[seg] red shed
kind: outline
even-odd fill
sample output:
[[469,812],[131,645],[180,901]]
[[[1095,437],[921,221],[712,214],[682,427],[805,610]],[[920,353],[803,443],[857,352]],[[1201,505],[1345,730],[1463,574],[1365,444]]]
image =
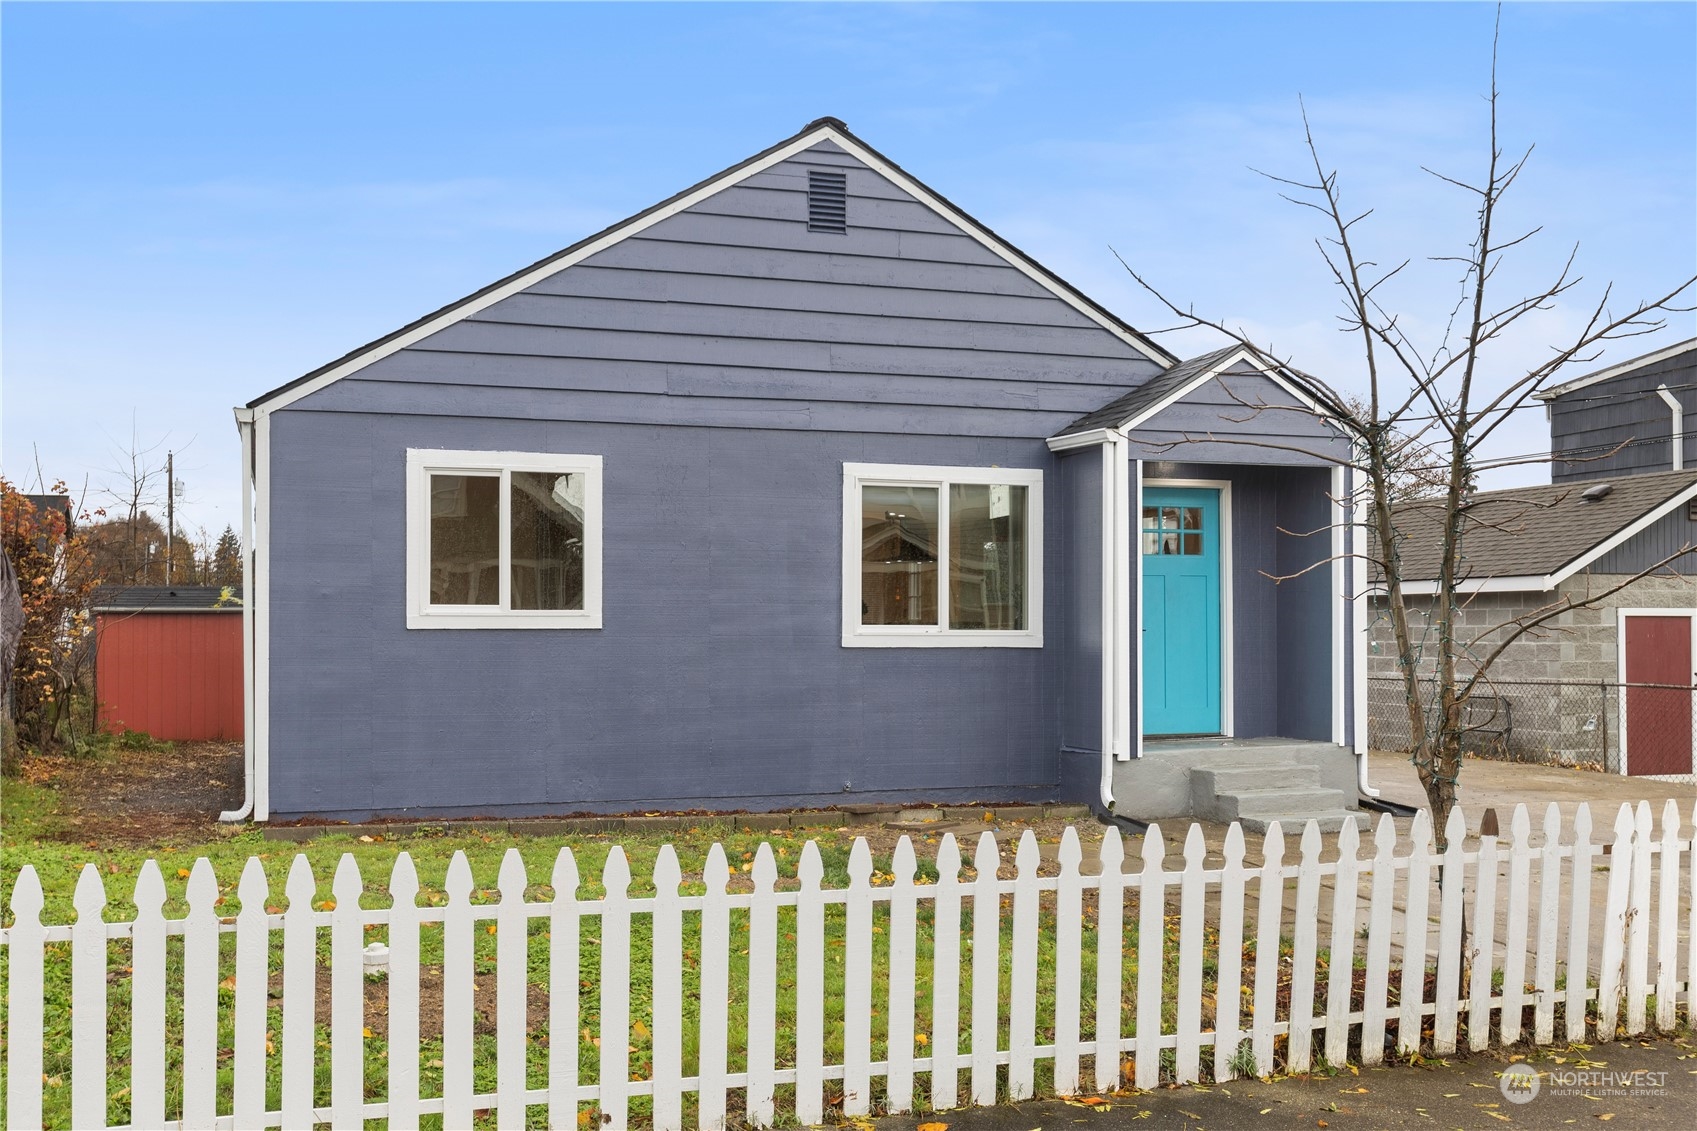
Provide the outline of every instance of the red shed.
[[142,731],[160,740],[241,740],[244,733],[242,623],[240,598],[220,602],[224,591],[218,587],[133,587],[101,589],[94,608],[95,648],[95,693],[100,727],[108,732]]

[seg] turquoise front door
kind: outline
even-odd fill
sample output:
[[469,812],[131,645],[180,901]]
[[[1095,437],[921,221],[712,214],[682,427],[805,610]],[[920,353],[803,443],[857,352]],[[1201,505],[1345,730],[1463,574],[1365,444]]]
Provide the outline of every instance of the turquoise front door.
[[1139,535],[1143,589],[1143,731],[1150,735],[1215,734],[1221,732],[1221,626],[1219,518],[1220,494],[1214,489],[1145,487]]

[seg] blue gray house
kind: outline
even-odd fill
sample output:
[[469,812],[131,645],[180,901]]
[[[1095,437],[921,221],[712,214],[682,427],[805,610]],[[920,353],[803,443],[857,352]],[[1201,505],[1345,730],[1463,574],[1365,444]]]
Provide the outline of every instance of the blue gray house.
[[1135,816],[1333,813],[1355,806],[1364,717],[1363,607],[1339,512],[1348,444],[1307,382],[1243,348],[1178,360],[828,118],[682,193],[238,408],[249,492],[249,807],[254,818],[563,813],[1076,799]]

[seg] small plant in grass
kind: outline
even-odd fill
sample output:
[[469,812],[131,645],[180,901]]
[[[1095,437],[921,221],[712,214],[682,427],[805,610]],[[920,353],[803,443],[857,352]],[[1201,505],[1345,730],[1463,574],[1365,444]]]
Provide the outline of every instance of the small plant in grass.
[[1261,1077],[1262,1073],[1251,1040],[1246,1038],[1240,1041],[1229,1062],[1231,1069],[1238,1077],[1245,1078]]

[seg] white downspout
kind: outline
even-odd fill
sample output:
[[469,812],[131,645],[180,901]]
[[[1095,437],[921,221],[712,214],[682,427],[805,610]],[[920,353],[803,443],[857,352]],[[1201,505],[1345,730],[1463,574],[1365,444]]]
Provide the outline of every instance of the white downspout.
[[1682,470],[1684,465],[1683,451],[1684,439],[1684,410],[1678,399],[1672,394],[1665,383],[1658,386],[1657,393],[1669,407],[1672,415],[1671,422],[1672,471]]
[[1353,554],[1351,565],[1354,647],[1354,694],[1353,744],[1357,759],[1358,793],[1369,798],[1379,798],[1380,791],[1369,785],[1369,716],[1370,710],[1368,673],[1371,621],[1368,594],[1367,529],[1368,506],[1367,494],[1352,470],[1349,475],[1352,497],[1349,512],[1353,520],[1349,532],[1349,545]]
[[1117,446],[1109,440],[1099,445],[1102,462],[1101,549],[1100,563],[1101,573],[1101,712],[1099,797],[1105,814],[1113,814],[1113,738],[1115,731],[1116,652],[1113,627],[1115,623],[1115,566],[1113,509],[1117,495],[1114,485]]
[[253,550],[253,409],[237,408],[235,412],[241,447],[242,513],[242,595],[244,736],[243,743],[243,802],[238,809],[221,812],[216,819],[222,823],[246,820],[253,811],[255,778],[254,769],[254,743],[253,596],[249,566]]

